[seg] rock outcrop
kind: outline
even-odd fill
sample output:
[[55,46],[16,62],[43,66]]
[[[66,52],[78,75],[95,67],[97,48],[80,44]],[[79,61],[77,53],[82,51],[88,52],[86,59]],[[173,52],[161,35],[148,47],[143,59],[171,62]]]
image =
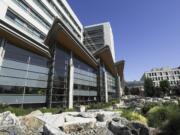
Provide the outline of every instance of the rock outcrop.
[[42,135],[40,134],[49,135],[149,135],[149,128],[145,125],[142,124],[138,122],[128,121],[127,119],[120,117],[117,113],[109,111],[99,110],[90,110],[87,112],[65,112],[60,114],[44,113],[43,113],[39,111],[35,111],[25,116],[17,117],[13,114],[10,112],[5,112],[0,114],[0,135]]
[[15,115],[8,111],[7,112],[1,113],[0,116],[0,134],[5,135],[23,135],[25,134],[25,130],[24,129],[21,125],[20,121],[19,120]]
[[131,122],[124,118],[118,117],[120,118],[116,118],[112,120],[109,124],[109,128],[113,133],[115,135],[150,135],[149,130],[149,128],[145,125],[139,122],[131,121],[133,122]]

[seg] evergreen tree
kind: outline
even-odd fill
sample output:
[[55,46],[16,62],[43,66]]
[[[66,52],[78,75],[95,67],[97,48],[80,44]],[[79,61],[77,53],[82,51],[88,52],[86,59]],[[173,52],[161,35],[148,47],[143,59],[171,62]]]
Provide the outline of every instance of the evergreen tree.
[[153,87],[153,82],[150,78],[146,78],[144,81],[144,91],[146,96],[150,96],[150,97],[154,96],[155,92],[154,85]]

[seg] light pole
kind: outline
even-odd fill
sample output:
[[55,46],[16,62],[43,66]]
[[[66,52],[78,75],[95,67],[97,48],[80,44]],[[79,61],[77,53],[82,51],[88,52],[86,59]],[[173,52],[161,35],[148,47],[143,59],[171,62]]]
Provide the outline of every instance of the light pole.
[[29,71],[30,61],[30,57],[29,55],[27,62],[27,66],[25,79],[23,92],[22,101],[21,107],[23,108],[24,104],[24,96],[25,98],[27,84]]

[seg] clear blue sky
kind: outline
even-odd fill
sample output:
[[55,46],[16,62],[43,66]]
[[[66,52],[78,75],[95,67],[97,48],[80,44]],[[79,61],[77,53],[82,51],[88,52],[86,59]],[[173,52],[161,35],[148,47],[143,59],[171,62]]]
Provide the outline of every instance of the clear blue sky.
[[124,59],[126,61],[125,68],[125,79],[129,81],[132,80],[139,80],[143,73],[144,72],[149,70],[154,67],[158,67],[167,66],[176,67],[180,65],[180,0],[67,0],[79,18],[83,25],[88,25],[108,21],[111,23],[114,35],[116,56],[116,60]]

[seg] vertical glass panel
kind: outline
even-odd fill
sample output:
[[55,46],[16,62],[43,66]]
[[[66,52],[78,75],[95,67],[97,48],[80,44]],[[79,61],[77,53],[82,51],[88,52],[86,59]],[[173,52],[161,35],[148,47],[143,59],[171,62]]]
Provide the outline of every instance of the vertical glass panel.
[[[74,104],[81,104],[86,103],[95,102],[97,101],[97,71],[76,57],[73,57],[74,67],[75,65],[74,82],[74,95],[75,101],[74,99]],[[94,98],[95,96],[96,98]]]
[[53,86],[54,84],[53,88],[54,86],[53,92],[53,96],[52,100],[54,105],[61,105],[65,106],[67,105],[68,95],[67,97],[68,93],[68,69],[70,56],[69,52],[63,49],[63,48],[58,47],[56,48],[55,65],[55,72]]

